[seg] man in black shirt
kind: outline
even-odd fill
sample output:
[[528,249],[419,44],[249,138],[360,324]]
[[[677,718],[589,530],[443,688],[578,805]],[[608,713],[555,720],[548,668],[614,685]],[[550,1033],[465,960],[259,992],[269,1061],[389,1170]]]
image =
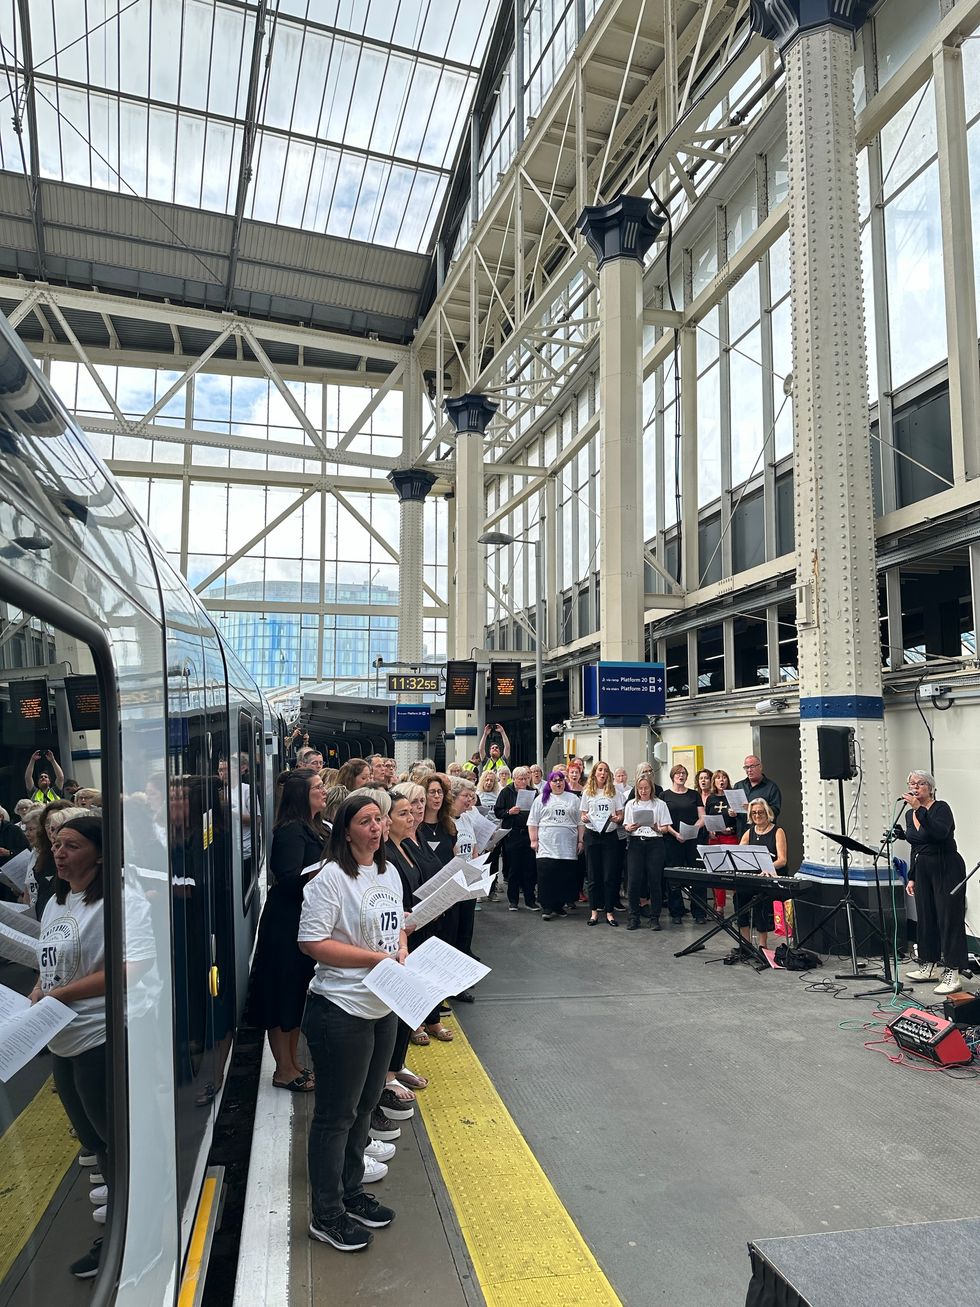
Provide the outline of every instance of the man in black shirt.
[[[736,788],[740,789],[746,794],[746,808],[755,799],[761,799],[768,803],[777,819],[782,803],[781,791],[776,783],[764,775],[762,762],[757,755],[748,755],[744,761],[745,777],[737,783]],[[737,823],[739,837],[747,828],[747,815],[739,814]]]

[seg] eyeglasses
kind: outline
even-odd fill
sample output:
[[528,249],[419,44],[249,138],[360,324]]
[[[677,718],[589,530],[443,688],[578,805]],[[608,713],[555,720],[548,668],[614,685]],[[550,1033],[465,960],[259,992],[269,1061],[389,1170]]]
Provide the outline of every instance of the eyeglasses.
[[557,777],[553,779],[549,782],[553,785],[558,784],[565,784],[565,777]]

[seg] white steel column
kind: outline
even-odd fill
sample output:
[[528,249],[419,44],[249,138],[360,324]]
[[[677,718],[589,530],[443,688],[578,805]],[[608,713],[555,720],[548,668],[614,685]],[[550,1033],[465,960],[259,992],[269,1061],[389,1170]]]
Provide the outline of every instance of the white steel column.
[[[863,776],[852,834],[873,846],[890,810],[880,662],[872,484],[869,447],[867,377],[852,81],[852,36],[870,7],[859,2],[842,6],[835,0],[809,5],[801,22],[799,4],[763,2],[764,33],[781,47],[786,73],[793,347],[797,583],[810,602],[798,602],[802,774],[805,868],[830,879],[840,874],[836,848],[813,828],[840,830],[838,783],[819,778],[817,731],[822,723],[855,728]],[[847,809],[857,795],[855,782],[844,782]],[[859,874],[868,864],[858,856],[852,866]],[[775,777],[785,785],[794,785],[794,777]]]
[[[600,658],[604,661],[639,662],[644,660],[643,456],[643,298],[643,259],[663,224],[652,216],[649,201],[625,194],[607,205],[586,207],[577,224],[596,256],[599,275],[600,397],[600,455],[602,503],[599,548],[600,606]],[[603,755],[614,765],[633,766],[646,757],[648,730],[646,721],[618,719],[602,724]]]
[[[445,401],[445,408],[456,430],[455,528],[452,557],[455,572],[449,583],[455,594],[454,621],[450,636],[451,657],[469,660],[472,651],[485,646],[486,608],[486,583],[485,560],[477,539],[483,531],[486,508],[484,489],[484,431],[497,406],[482,395],[469,394]],[[447,714],[447,736],[452,731],[454,750],[447,739],[447,762],[464,760],[477,748],[485,717],[485,705],[479,691],[479,677],[477,699],[474,711]]]
[[[418,664],[423,656],[424,556],[424,500],[437,478],[434,474],[411,466],[421,449],[422,401],[419,370],[416,358],[411,358],[405,370],[403,385],[403,454],[407,467],[387,474],[399,497],[399,563],[398,660],[400,664]],[[401,740],[396,737],[394,751],[397,772],[404,771],[423,751],[425,746],[414,740]],[[399,695],[399,701],[418,701],[418,695]]]

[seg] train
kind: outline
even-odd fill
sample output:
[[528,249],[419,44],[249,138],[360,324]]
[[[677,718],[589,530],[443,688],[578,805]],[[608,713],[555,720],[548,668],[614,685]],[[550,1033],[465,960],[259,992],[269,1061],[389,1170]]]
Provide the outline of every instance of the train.
[[[50,1084],[43,1050],[0,1087],[0,1151],[5,1165],[0,1217],[7,1247],[0,1251],[0,1303],[72,1302],[68,1263],[100,1232],[104,1236],[99,1271],[87,1300],[97,1304],[168,1304],[180,1301],[191,1249],[213,1216],[214,1192],[204,1208],[209,1154],[238,1023],[244,1008],[274,812],[274,779],[283,761],[284,727],[200,601],[174,567],[5,319],[0,316],[0,611],[0,643],[21,652],[0,664],[0,782],[6,807],[19,796],[27,747],[71,740],[65,771],[85,769],[103,796],[107,1032],[109,1075],[109,1204],[104,1232],[92,1226],[77,1150]],[[138,923],[152,940],[153,964],[127,965]],[[26,993],[28,967],[0,964],[0,984]],[[25,677],[32,677],[33,697],[20,693]],[[71,700],[79,681],[86,693]]]

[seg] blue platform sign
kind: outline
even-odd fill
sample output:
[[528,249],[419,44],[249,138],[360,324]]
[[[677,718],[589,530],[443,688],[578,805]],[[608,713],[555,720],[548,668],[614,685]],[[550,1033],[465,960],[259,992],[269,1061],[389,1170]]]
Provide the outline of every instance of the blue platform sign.
[[665,714],[666,709],[665,668],[663,663],[601,662],[583,669],[584,710],[586,715],[622,717],[645,717]]
[[429,704],[405,704],[398,703],[388,705],[388,731],[392,734],[400,733],[418,735],[429,734],[431,723],[431,709]]

